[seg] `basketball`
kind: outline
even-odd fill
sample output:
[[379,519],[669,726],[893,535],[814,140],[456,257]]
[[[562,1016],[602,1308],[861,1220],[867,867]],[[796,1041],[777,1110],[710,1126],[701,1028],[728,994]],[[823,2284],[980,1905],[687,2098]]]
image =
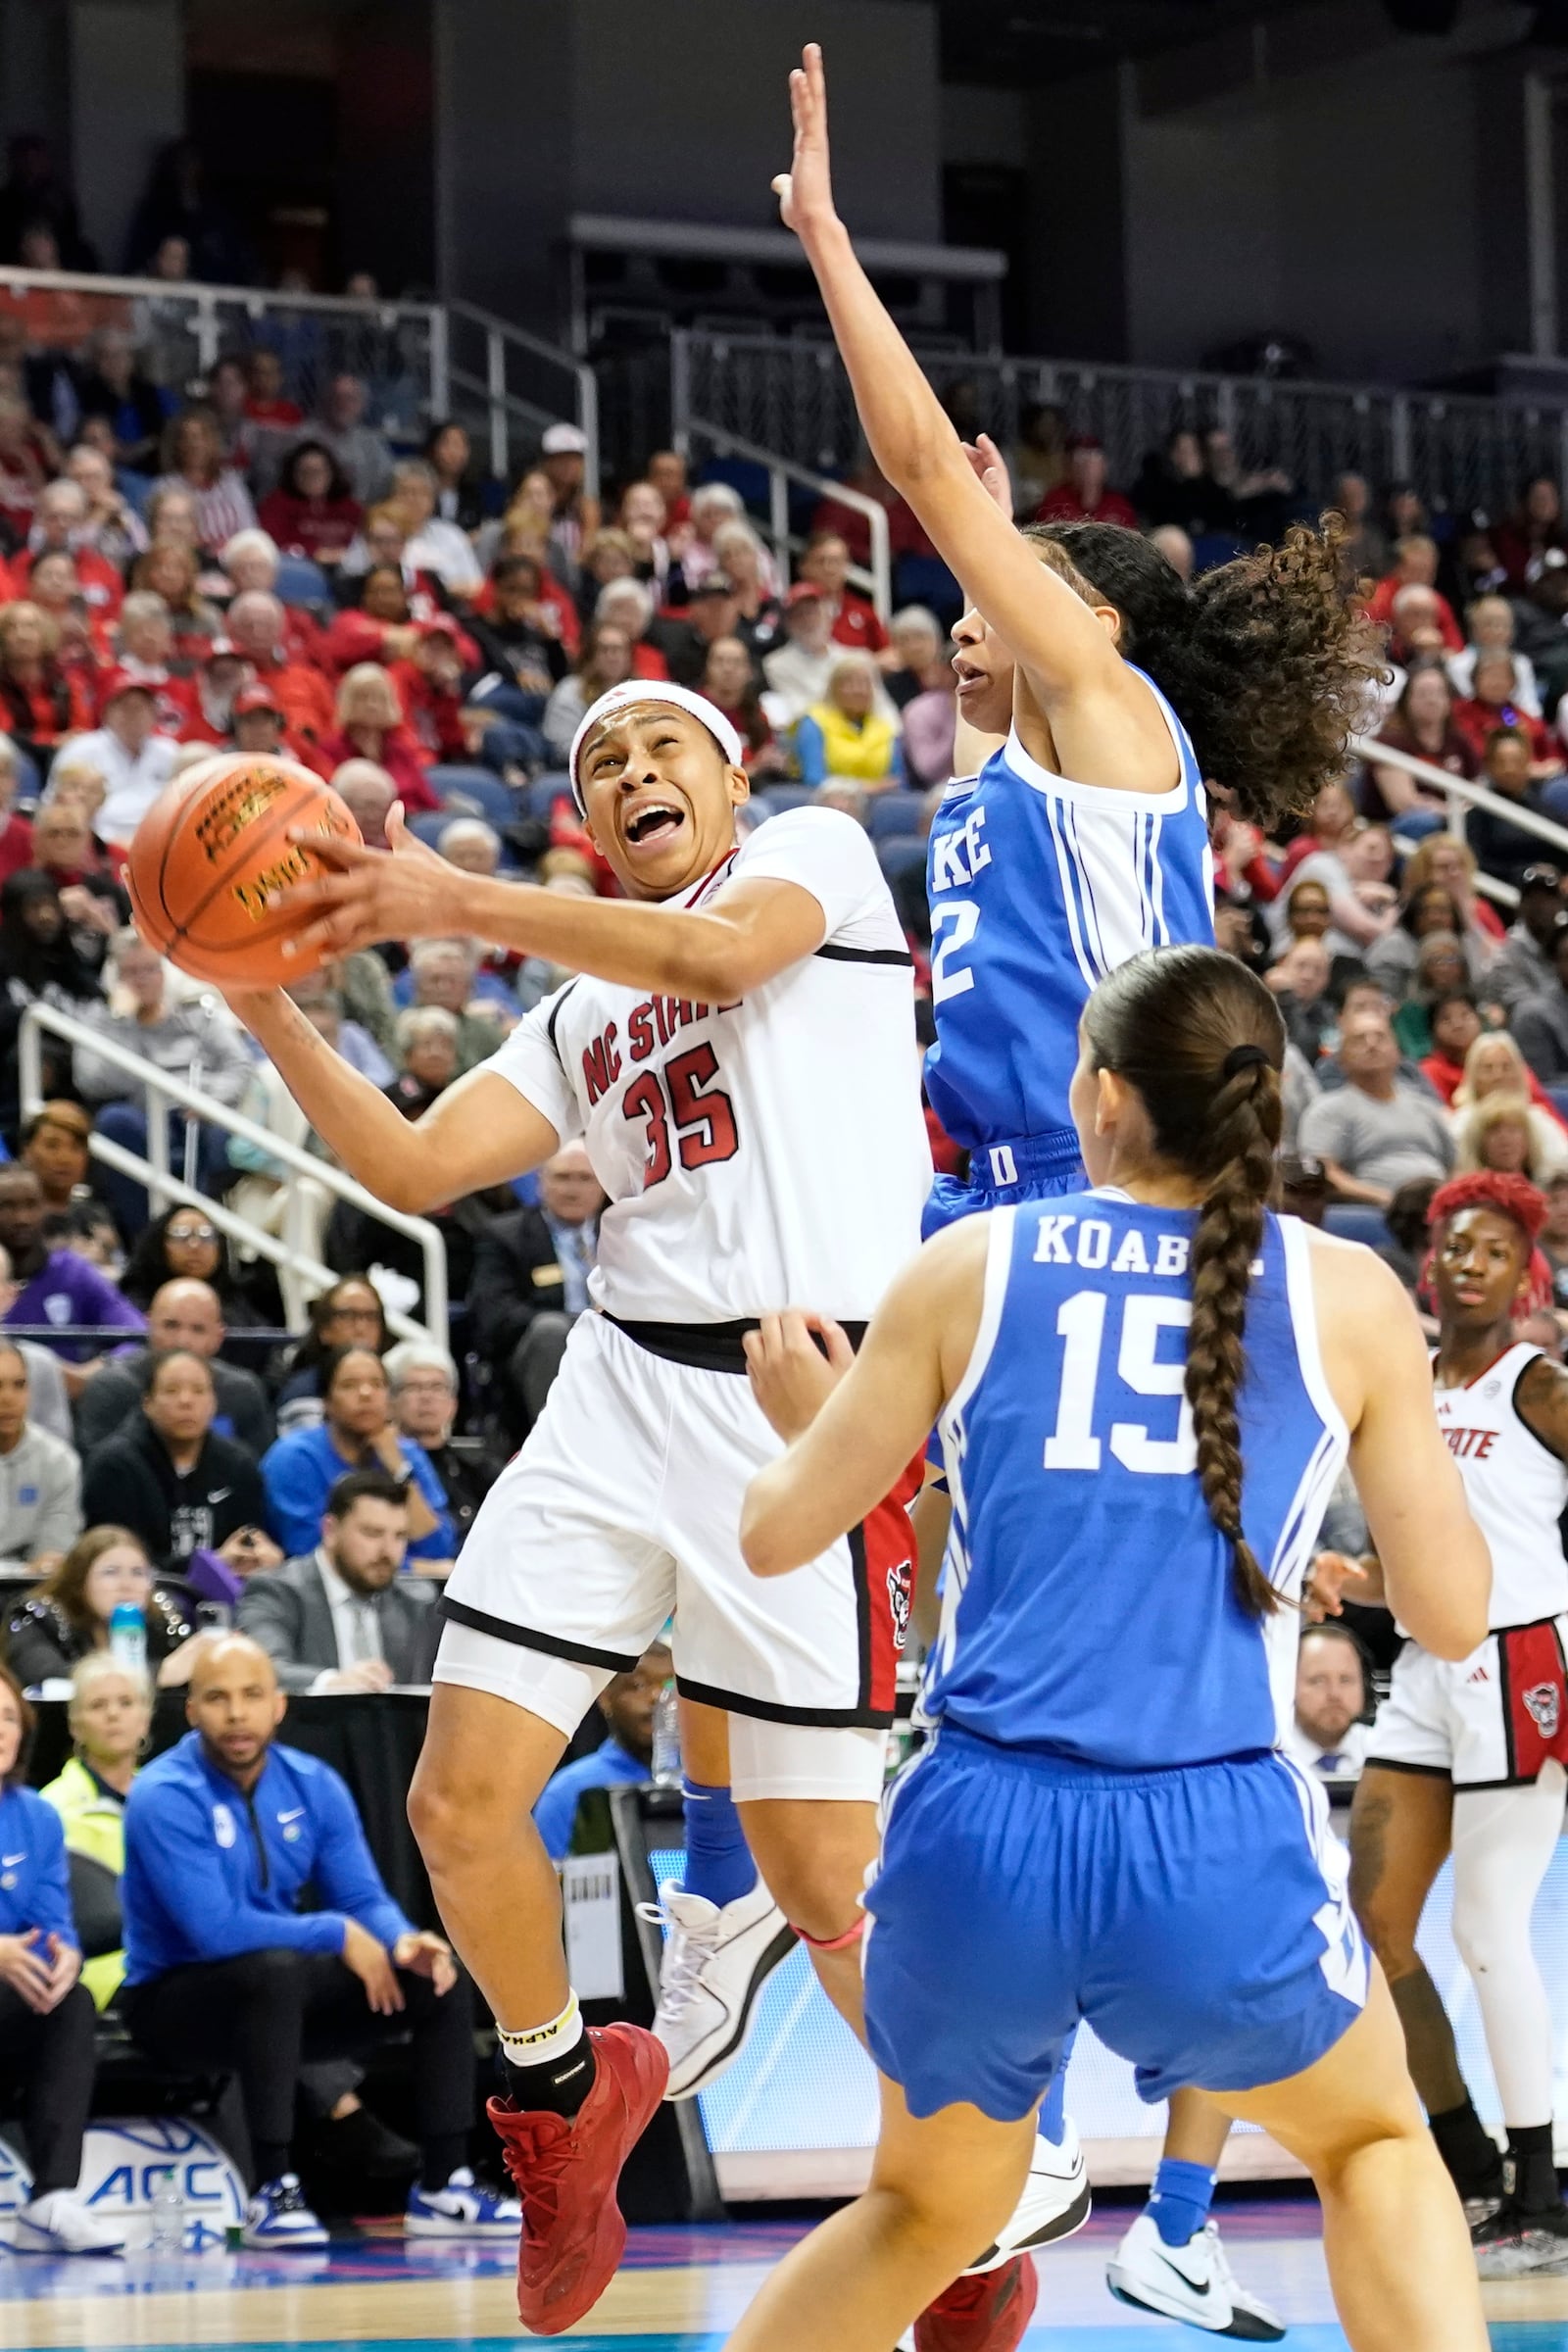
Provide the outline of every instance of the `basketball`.
[[126,880],[137,927],[147,943],[191,976],[236,987],[272,987],[303,977],[324,958],[318,955],[284,958],[284,946],[299,927],[298,917],[276,906],[280,895],[323,870],[307,846],[287,838],[295,828],[360,842],[360,829],[344,801],[315,773],[288,759],[270,756],[220,755],[193,768],[165,791],[138,825],[130,846]]

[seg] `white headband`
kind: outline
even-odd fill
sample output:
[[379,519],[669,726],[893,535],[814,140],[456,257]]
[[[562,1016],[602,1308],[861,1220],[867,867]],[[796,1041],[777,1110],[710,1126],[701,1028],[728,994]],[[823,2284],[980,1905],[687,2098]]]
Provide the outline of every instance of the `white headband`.
[[589,708],[575,730],[569,750],[568,768],[573,797],[580,812],[586,812],[578,772],[579,753],[592,731],[621,710],[643,704],[676,706],[698,719],[715,740],[730,765],[743,765],[743,746],[735,727],[717,706],[695,690],[667,681],[630,680],[609,690]]

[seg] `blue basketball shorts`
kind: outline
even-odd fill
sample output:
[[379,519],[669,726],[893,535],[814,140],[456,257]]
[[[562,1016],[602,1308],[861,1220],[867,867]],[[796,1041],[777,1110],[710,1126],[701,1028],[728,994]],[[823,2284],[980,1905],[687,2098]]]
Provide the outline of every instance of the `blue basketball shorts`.
[[1002,1206],[1059,1196],[1082,1190],[1087,1182],[1075,1132],[1063,1130],[972,1152],[968,1180],[937,1175],[922,1216],[922,1242],[962,1218]]
[[879,2069],[899,2084],[916,2117],[964,2101],[1003,2122],[1027,2115],[1051,2084],[1066,2040],[1081,2019],[1136,2068],[1140,2096],[1155,2103],[1183,2085],[1241,2091],[1294,2076],[1325,2054],[1355,2020],[1366,2000],[1369,1959],[1347,1897],[1348,1859],[1329,1828],[1324,1794],[1277,1753],[1161,1772],[1127,1773],[1003,1747],[947,1724],[893,1786],[880,1863],[865,1899],[872,1923],[864,1950],[867,2040]]

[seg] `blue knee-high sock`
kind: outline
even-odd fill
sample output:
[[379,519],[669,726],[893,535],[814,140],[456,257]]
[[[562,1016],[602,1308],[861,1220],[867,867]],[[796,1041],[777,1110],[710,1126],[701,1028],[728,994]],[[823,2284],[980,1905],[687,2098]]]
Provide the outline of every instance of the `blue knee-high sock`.
[[1205,2167],[1182,2160],[1161,2158],[1152,2185],[1148,2206],[1163,2242],[1174,2247],[1185,2244],[1202,2229],[1208,2217],[1217,2175]]
[[730,1789],[704,1786],[686,1778],[683,1785],[686,1848],[684,1891],[703,1897],[721,1907],[749,1893],[757,1884],[758,1875]]
[[1055,2147],[1060,2145],[1065,2132],[1065,2078],[1078,2028],[1074,2027],[1065,2036],[1050,2088],[1042,2104],[1037,2120],[1038,2134]]

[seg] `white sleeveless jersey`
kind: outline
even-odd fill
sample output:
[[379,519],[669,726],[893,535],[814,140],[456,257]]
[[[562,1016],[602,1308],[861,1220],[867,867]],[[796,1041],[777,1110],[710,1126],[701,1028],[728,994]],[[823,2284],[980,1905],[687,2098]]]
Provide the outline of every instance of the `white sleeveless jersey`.
[[1461,1476],[1472,1514],[1488,1543],[1494,1570],[1489,1623],[1493,1631],[1556,1616],[1568,1608],[1568,1575],[1558,1522],[1568,1500],[1568,1468],[1536,1437],[1520,1416],[1514,1399],[1520,1378],[1542,1350],[1525,1343],[1510,1348],[1470,1385],[1434,1388],[1438,1419]]
[[601,1220],[598,1265],[588,1285],[595,1303],[621,1320],[721,1324],[794,1304],[855,1321],[869,1318],[895,1271],[914,1252],[933,1171],[920,1099],[911,956],[866,831],[844,812],[806,808],[764,822],[714,874],[666,906],[671,912],[704,906],[731,880],[784,879],[817,899],[827,923],[820,948],[737,1003],[719,1004],[664,998],[584,977],[572,981],[530,1012],[484,1066],[514,1084],[566,1141],[582,1138],[610,1203]]

